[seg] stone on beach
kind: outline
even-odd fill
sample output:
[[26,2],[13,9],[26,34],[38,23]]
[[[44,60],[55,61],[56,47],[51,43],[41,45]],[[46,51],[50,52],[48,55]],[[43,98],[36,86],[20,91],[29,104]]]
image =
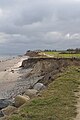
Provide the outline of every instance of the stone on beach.
[[14,70],[11,70],[12,73],[14,73]]
[[46,88],[45,85],[44,85],[41,83],[36,83],[33,88],[36,90],[38,90],[38,91],[42,90]]
[[[2,111],[0,111],[0,118],[5,117],[4,116],[4,115]],[[1,120],[2,119],[0,119],[0,120]]]
[[40,93],[36,90],[34,89],[28,89],[25,91],[25,95],[27,95],[31,98],[32,98],[36,96],[38,95],[36,94]]
[[17,108],[13,106],[9,106],[7,107],[3,109],[2,108],[2,113],[5,115],[10,115],[14,113],[17,109]]
[[12,104],[12,102],[7,99],[0,99],[0,110]]
[[16,106],[14,107],[19,107],[24,104],[30,100],[29,96],[25,96],[17,95],[14,100],[15,101],[14,105]]

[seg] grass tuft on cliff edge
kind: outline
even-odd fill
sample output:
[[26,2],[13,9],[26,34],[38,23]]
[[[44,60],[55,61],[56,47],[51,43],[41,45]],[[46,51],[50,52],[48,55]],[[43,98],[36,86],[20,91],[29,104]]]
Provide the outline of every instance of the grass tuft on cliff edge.
[[24,105],[24,106],[20,108],[18,114],[15,114],[11,116],[7,119],[5,120],[73,120],[73,119],[76,115],[77,114],[76,111],[77,97],[75,96],[75,92],[79,91],[78,85],[79,87],[80,83],[80,75],[79,68],[75,67],[71,67],[67,68],[64,72],[65,73],[60,74],[58,78],[49,85],[48,89],[42,92],[42,97],[36,98],[32,100],[28,103]]

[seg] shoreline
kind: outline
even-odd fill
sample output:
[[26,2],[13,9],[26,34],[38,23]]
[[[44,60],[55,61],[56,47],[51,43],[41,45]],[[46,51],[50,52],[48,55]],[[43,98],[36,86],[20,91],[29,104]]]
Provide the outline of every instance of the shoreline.
[[22,62],[24,59],[28,59],[27,55],[26,57],[24,56],[20,57],[18,56],[16,57],[11,59],[5,60],[1,62],[0,63],[0,99],[7,99],[12,97],[15,96],[14,93],[14,88],[15,90],[19,88],[20,87],[15,85],[18,84],[18,80],[22,79],[21,78],[21,76],[23,76],[21,72],[19,67],[21,66]]

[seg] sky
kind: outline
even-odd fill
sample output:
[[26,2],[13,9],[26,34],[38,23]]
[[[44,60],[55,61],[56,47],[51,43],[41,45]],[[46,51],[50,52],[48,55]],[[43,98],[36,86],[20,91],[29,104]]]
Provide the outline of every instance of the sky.
[[30,49],[32,50],[39,49],[54,49],[61,50],[71,48],[80,48],[80,0],[36,0],[0,0],[0,54],[17,53],[23,53]]

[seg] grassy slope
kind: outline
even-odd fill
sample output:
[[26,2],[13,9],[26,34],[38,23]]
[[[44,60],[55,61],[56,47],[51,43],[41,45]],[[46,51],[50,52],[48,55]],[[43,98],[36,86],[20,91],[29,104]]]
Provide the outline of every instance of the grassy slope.
[[56,57],[68,58],[75,57],[80,58],[80,54],[59,54],[59,52],[45,52],[45,54],[50,55]]
[[78,87],[80,84],[80,75],[79,68],[75,67],[70,67],[72,68],[68,68],[64,73],[60,74],[58,78],[49,85],[48,89],[42,92],[42,97],[38,98],[36,98],[29,103],[28,103],[21,108],[18,114],[16,114],[10,117],[8,120],[72,120],[76,115],[76,106],[75,108],[77,98],[75,97],[75,93],[73,92],[77,92],[79,88]]

